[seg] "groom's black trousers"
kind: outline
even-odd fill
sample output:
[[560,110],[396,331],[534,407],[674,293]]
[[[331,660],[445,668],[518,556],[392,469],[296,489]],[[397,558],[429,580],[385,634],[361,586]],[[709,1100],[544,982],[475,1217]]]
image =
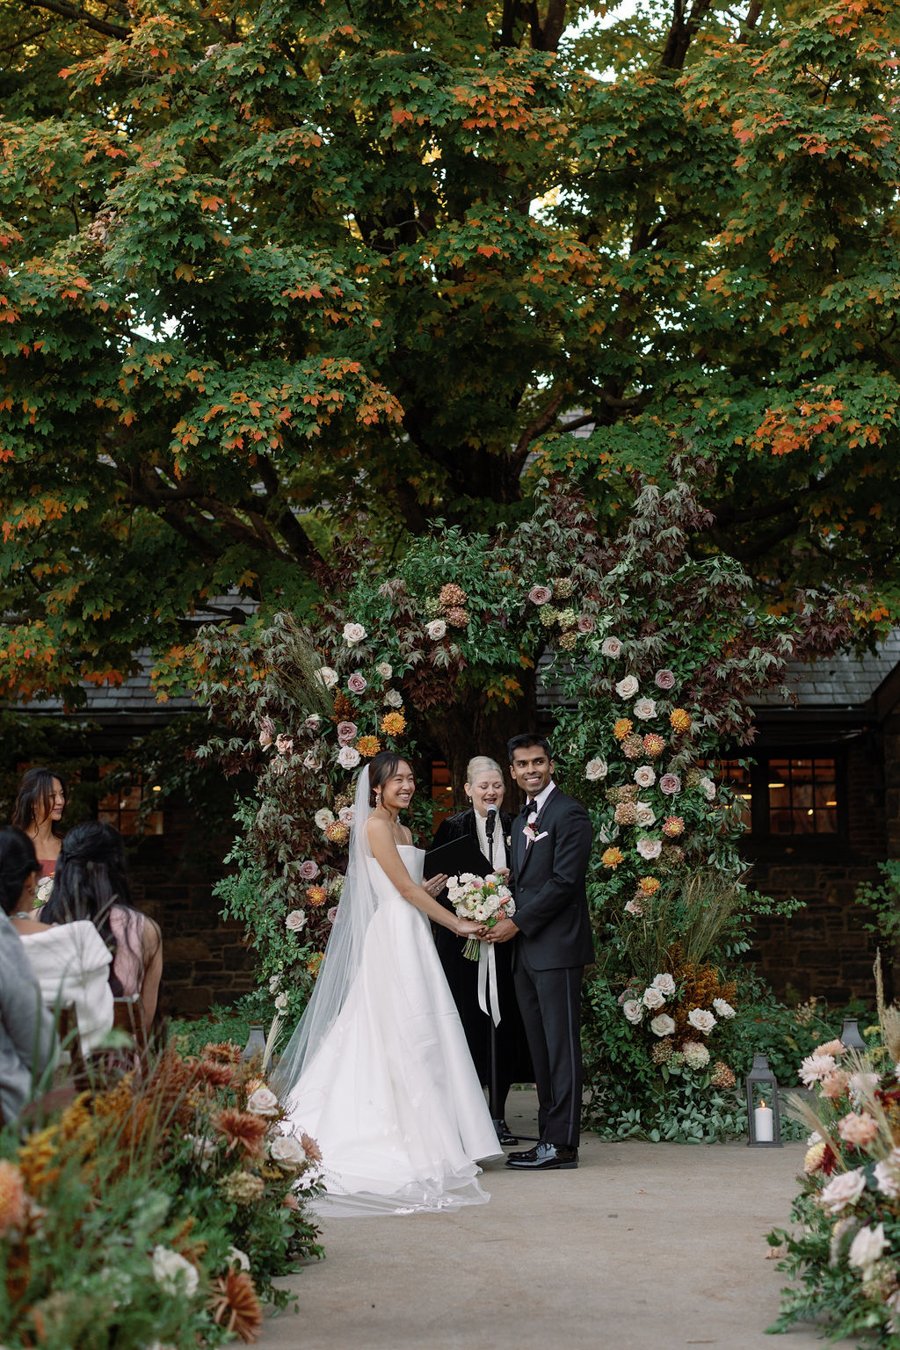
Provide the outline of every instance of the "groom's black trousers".
[[580,1034],[582,966],[537,971],[530,963],[520,943],[515,954],[514,969],[515,987],[533,1063],[539,1102],[539,1131],[542,1142],[577,1148],[579,1143],[583,1076]]

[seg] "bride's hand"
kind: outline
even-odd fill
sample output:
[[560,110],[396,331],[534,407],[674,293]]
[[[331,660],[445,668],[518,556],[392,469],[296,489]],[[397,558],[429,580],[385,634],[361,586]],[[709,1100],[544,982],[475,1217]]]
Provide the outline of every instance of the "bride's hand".
[[467,920],[462,918],[458,918],[456,932],[457,936],[464,937],[480,936],[482,926],[474,920]]

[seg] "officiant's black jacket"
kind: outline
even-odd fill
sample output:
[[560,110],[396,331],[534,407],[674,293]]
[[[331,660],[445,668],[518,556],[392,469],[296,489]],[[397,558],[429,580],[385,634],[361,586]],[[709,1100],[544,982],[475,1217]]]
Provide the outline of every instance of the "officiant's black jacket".
[[[434,839],[433,847],[437,847],[468,835],[478,840],[474,807],[470,808],[443,820],[439,827]],[[499,811],[497,829],[504,839],[508,857],[510,849],[510,831],[513,818],[508,812]]]
[[588,965],[595,960],[585,881],[592,840],[592,827],[585,807],[556,788],[547,799],[537,819],[535,831],[539,837],[526,849],[523,828],[526,820],[520,815],[514,819],[512,829],[511,867],[516,906],[514,920],[521,934],[518,940],[533,970],[545,970]]

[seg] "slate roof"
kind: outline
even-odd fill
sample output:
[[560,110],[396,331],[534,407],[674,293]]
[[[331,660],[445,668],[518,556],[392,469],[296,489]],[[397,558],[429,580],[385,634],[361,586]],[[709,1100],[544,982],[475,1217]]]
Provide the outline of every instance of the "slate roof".
[[[762,719],[843,714],[859,717],[886,716],[900,701],[900,630],[895,630],[882,641],[875,653],[858,656],[842,653],[810,662],[789,662],[782,682],[794,697],[787,700],[775,689],[760,694],[752,703]],[[540,709],[548,711],[562,700],[558,688],[544,683],[541,678],[549,663],[549,658],[542,658],[538,667],[538,704]]]
[[[159,702],[151,685],[153,659],[149,648],[141,648],[134,654],[139,666],[138,671],[118,686],[82,683],[87,703],[70,715],[77,718],[87,718],[103,722],[116,722],[128,719],[141,722],[158,722],[173,715],[189,711],[197,706],[191,696],[173,695],[164,702]],[[212,597],[208,602],[208,608],[195,611],[187,621],[192,626],[199,627],[206,623],[220,623],[230,613],[235,622],[253,613],[257,607],[257,601],[235,594]],[[65,711],[61,698],[43,699],[16,704],[16,710],[37,715],[63,715]]]
[[[775,690],[768,691],[753,701],[762,719],[831,714],[877,717],[888,715],[900,701],[900,629],[885,637],[875,653],[859,656],[844,653],[807,663],[789,662],[783,682],[795,697],[788,702]],[[141,669],[118,687],[85,685],[87,705],[76,714],[104,721],[134,720],[153,721],[191,710],[196,705],[189,696],[174,696],[164,703],[158,703],[150,681],[152,660],[149,648],[136,653]],[[548,711],[562,700],[556,687],[543,684],[541,677],[550,660],[542,657],[538,669],[538,707]],[[18,705],[19,710],[37,714],[62,714],[64,710],[60,699]],[[195,616],[202,623],[213,615]]]
[[840,653],[808,663],[800,662],[788,663],[784,683],[796,698],[796,702],[787,703],[776,690],[767,691],[754,700],[754,706],[761,710],[827,709],[835,711],[885,714],[890,709],[879,696],[900,664],[900,630],[894,630],[880,643],[876,652],[858,656],[847,653]]

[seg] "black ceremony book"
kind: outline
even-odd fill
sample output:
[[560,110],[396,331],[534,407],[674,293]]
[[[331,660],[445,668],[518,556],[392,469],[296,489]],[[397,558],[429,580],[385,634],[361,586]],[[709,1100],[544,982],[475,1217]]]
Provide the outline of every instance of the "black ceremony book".
[[467,835],[426,852],[424,863],[424,875],[426,879],[441,873],[451,876],[466,872],[481,876],[488,874],[492,870],[491,865],[479,848],[476,839]]

